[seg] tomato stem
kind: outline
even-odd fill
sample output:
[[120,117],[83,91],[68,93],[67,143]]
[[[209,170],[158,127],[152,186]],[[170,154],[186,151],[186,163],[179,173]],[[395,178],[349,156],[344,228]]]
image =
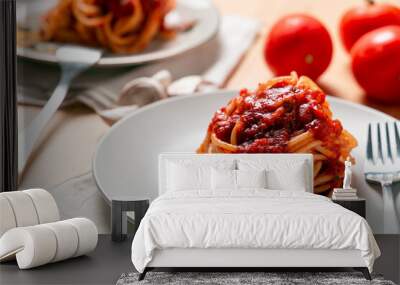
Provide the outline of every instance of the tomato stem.
[[308,64],[312,64],[314,60],[314,58],[312,54],[307,54],[305,57],[305,62]]
[[369,5],[374,5],[375,4],[375,0],[366,0]]

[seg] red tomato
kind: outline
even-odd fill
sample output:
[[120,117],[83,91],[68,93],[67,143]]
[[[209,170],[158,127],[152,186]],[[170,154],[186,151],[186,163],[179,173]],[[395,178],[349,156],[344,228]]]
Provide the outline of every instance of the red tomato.
[[354,45],[351,51],[352,63],[352,71],[357,81],[366,92],[367,96],[378,101],[385,102],[400,102],[400,26],[387,26],[372,31],[361,37]]
[[315,80],[326,70],[331,60],[333,51],[332,42],[329,34],[325,27],[316,19],[310,16],[302,14],[293,14],[282,18],[273,26],[267,39],[265,44],[264,55],[267,62],[272,71],[277,75],[286,75],[295,70],[299,75],[306,75]]
[[340,33],[342,41],[346,49],[350,51],[355,42],[363,35],[368,32],[381,27],[389,25],[400,25],[400,9],[395,6],[387,4],[378,4],[372,3],[370,4],[357,7],[350,10],[342,17],[340,24]]

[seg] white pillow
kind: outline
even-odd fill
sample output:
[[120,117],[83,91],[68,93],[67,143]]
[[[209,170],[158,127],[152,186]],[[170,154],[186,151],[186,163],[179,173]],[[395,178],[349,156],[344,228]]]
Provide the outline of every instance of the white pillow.
[[171,163],[170,162],[168,166],[167,189],[169,191],[181,191],[197,189],[210,189],[210,171],[211,167],[201,166],[186,165]]
[[287,159],[283,160],[282,159],[266,160],[254,159],[256,160],[246,160],[242,159],[238,161],[238,170],[266,170],[266,174],[267,188],[275,190],[301,191],[306,192],[308,184],[306,174],[307,173],[304,160]]
[[265,169],[261,170],[236,170],[237,189],[246,188],[267,188],[267,173]]
[[211,171],[211,189],[214,190],[222,190],[220,189],[229,190],[236,190],[236,170],[228,169],[220,169],[212,168]]
[[211,190],[235,190],[253,188],[267,188],[267,179],[265,170],[239,170],[219,169],[211,168]]
[[205,155],[203,159],[198,159],[198,157],[181,159],[175,159],[167,162],[166,167],[166,191],[174,191],[197,190],[211,190],[211,168],[222,169],[235,169],[236,161],[232,159],[217,159],[219,160],[208,159]]
[[298,191],[307,192],[307,186],[306,175],[304,167],[304,163],[300,164],[295,164],[292,168],[288,169],[268,169],[267,174],[268,188],[271,189],[293,191]]

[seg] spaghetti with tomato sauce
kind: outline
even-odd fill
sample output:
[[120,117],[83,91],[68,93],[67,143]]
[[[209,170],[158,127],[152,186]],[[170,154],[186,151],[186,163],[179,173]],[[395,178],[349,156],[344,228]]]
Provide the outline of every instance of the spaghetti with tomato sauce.
[[234,97],[227,106],[222,108],[216,112],[209,125],[205,139],[199,148],[197,153],[312,153],[314,157],[314,192],[331,196],[333,187],[339,187],[344,168],[344,161],[350,156],[350,152],[357,144],[356,139],[343,128],[339,120],[333,119],[325,94],[311,79],[303,76],[299,78],[293,72],[291,76],[279,77],[271,80],[264,84],[260,84],[257,90],[252,92],[246,89],[241,90],[238,96]]
[[60,0],[57,4],[44,15],[43,21],[40,34],[41,40],[48,41],[75,43],[93,46],[98,46],[103,47],[117,53],[133,53],[142,51],[157,37],[168,40],[175,37],[177,30],[166,27],[164,20],[166,15],[175,8],[175,0]]

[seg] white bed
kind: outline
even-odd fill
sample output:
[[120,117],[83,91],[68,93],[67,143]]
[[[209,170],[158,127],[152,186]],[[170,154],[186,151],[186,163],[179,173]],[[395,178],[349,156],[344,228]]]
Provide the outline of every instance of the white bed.
[[[279,154],[225,155],[162,154],[159,163],[159,187],[160,195],[151,205],[139,227],[132,244],[132,261],[137,270],[142,273],[141,279],[149,269],[156,267],[308,267],[348,267],[361,268],[366,278],[370,278],[374,260],[381,254],[365,219],[319,195],[312,194],[312,156],[307,154],[295,155]],[[209,167],[232,173],[232,168],[238,171],[251,171],[255,173],[260,169],[267,169],[267,186],[262,188],[216,188],[214,181],[209,188],[207,180],[215,180],[216,174],[209,176],[208,172]],[[194,165],[202,170],[192,177],[183,170]],[[182,177],[175,175],[171,169],[177,165],[181,165]],[[193,180],[199,180],[186,190],[184,186]],[[275,190],[267,189],[272,185]],[[235,181],[239,183],[238,175]]]

